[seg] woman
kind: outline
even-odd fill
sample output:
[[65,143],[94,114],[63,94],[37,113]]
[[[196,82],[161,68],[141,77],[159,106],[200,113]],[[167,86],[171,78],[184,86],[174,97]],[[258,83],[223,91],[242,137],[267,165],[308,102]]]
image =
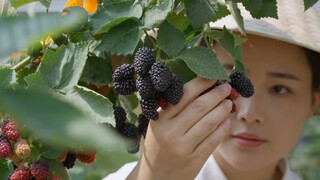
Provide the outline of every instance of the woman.
[[[254,85],[255,93],[251,98],[238,98],[235,102],[238,108],[236,112],[230,114],[232,102],[226,99],[231,89],[230,85],[224,84],[200,96],[201,93],[211,86],[214,81],[207,80],[200,78],[195,78],[184,85],[184,95],[178,105],[166,107],[166,111],[160,112],[159,120],[150,122],[141,157],[138,163],[134,162],[126,165],[104,179],[194,179],[256,179],[263,180],[280,179],[289,180],[300,179],[297,175],[289,169],[286,160],[286,156],[294,146],[304,124],[311,116],[315,114],[320,104],[320,87],[319,83],[320,51],[320,28],[306,22],[309,16],[313,18],[312,22],[320,22],[320,16],[313,8],[304,13],[302,1],[289,1],[287,5],[285,0],[278,0],[278,7],[279,20],[254,20],[243,10],[248,41],[243,44],[243,62],[246,68],[248,76]],[[221,63],[229,70],[233,67],[232,60],[220,46],[216,45],[215,50]],[[211,28],[222,28],[224,24],[230,29],[236,27],[234,22],[225,18],[213,24]],[[301,23],[297,17],[303,19]],[[304,21],[307,24],[301,25]]]

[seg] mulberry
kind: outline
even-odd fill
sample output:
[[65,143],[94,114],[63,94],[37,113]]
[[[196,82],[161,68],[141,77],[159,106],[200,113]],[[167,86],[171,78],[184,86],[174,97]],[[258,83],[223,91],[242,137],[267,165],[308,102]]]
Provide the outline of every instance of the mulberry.
[[134,69],[137,74],[142,75],[147,74],[150,69],[152,65],[155,61],[155,58],[153,54],[152,50],[146,47],[142,47],[144,48],[139,48],[136,53],[134,59]]
[[0,158],[6,158],[11,156],[12,154],[12,149],[9,141],[5,136],[1,135],[0,136]]
[[4,120],[1,125],[2,134],[8,138],[8,139],[12,141],[16,141],[18,140],[20,136],[20,132],[18,127],[14,120],[10,119],[8,120]]
[[113,107],[114,111],[113,113],[114,115],[116,124],[116,128],[121,127],[124,123],[126,120],[126,113],[124,109],[120,106],[115,106]]
[[21,159],[23,159],[29,156],[31,151],[29,144],[24,140],[20,140],[16,143],[15,143],[14,147],[14,151],[18,158],[19,157]]
[[76,153],[76,158],[80,161],[86,164],[91,164],[95,161],[96,157],[96,153],[98,153],[94,150],[86,152],[82,152]]
[[150,98],[154,96],[156,92],[156,91],[153,86],[150,75],[148,73],[147,75],[141,76],[138,77],[136,81],[137,91],[138,91],[141,98]]
[[149,122],[149,119],[144,115],[140,113],[138,117],[138,130],[139,134],[143,136],[145,139],[146,135]]
[[113,82],[124,81],[122,80],[130,79],[134,77],[134,69],[133,65],[129,64],[123,64],[117,68],[116,69],[113,74],[112,76]]
[[28,167],[18,167],[18,168],[14,170],[14,171],[11,175],[9,179],[12,180],[30,180],[32,178],[30,170]]
[[165,97],[167,101],[174,105],[178,103],[179,103],[180,100],[183,94],[183,85],[182,81],[178,76],[174,75],[173,76],[172,82],[171,84],[165,92]]
[[159,117],[159,113],[157,111],[158,105],[158,101],[155,99],[149,98],[151,99],[141,99],[140,103],[142,112],[146,117],[153,120],[157,120]]
[[246,77],[245,74],[239,71],[234,71],[230,76],[231,82],[230,80],[230,85],[237,90],[237,91],[241,96],[246,98],[251,97],[254,93],[254,88],[251,82],[251,80]]
[[72,167],[74,166],[76,159],[76,154],[71,152],[68,152],[65,160],[63,163],[64,166],[68,169],[74,168]]
[[121,81],[117,82],[119,81],[114,82],[113,85],[114,91],[118,94],[123,95],[127,95],[131,94],[136,91],[136,86],[135,79],[133,78],[129,79],[128,79]]
[[140,136],[139,135],[138,129],[134,124],[130,123],[125,123],[119,130],[120,134],[126,137],[126,143],[127,151],[130,153],[136,153],[139,149]]
[[170,84],[172,79],[172,75],[171,71],[167,68],[163,62],[159,61],[157,62],[155,62],[151,67],[150,73],[152,82],[154,86],[154,88],[158,91],[163,92],[167,89]]
[[31,175],[37,180],[45,180],[47,177],[48,176],[50,167],[49,166],[47,162],[41,161],[37,161],[35,162],[31,165],[30,172],[31,170]]

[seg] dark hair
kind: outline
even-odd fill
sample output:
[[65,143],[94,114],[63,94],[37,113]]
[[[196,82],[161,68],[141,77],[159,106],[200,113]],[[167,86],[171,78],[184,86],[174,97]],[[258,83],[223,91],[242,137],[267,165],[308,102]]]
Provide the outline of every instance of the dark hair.
[[308,60],[311,67],[312,73],[312,90],[315,91],[319,91],[320,89],[320,53],[306,48],[304,48],[305,52],[306,55]]

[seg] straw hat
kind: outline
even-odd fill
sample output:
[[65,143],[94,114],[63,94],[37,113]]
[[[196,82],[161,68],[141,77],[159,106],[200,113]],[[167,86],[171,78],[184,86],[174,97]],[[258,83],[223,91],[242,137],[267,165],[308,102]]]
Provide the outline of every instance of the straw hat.
[[[320,52],[320,5],[319,3],[310,8],[306,11],[304,11],[304,5],[303,0],[277,0],[277,5],[278,19],[272,18],[268,18],[254,19],[241,3],[238,3],[238,6],[241,11],[244,20],[244,24],[246,33],[248,33],[262,36],[276,39],[291,43],[314,50],[315,51]],[[227,29],[234,30],[238,30],[238,26],[233,17],[230,15],[210,24],[211,28],[220,29],[225,25]],[[317,10],[317,6],[319,6]]]

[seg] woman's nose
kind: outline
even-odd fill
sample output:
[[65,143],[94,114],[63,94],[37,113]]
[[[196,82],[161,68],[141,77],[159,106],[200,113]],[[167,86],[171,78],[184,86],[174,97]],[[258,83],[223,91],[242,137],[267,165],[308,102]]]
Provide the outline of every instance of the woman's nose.
[[257,123],[261,124],[264,123],[264,112],[265,114],[264,103],[265,105],[263,98],[259,97],[256,92],[254,95],[249,98],[242,98],[242,97],[237,100],[237,119],[244,122],[249,123]]

